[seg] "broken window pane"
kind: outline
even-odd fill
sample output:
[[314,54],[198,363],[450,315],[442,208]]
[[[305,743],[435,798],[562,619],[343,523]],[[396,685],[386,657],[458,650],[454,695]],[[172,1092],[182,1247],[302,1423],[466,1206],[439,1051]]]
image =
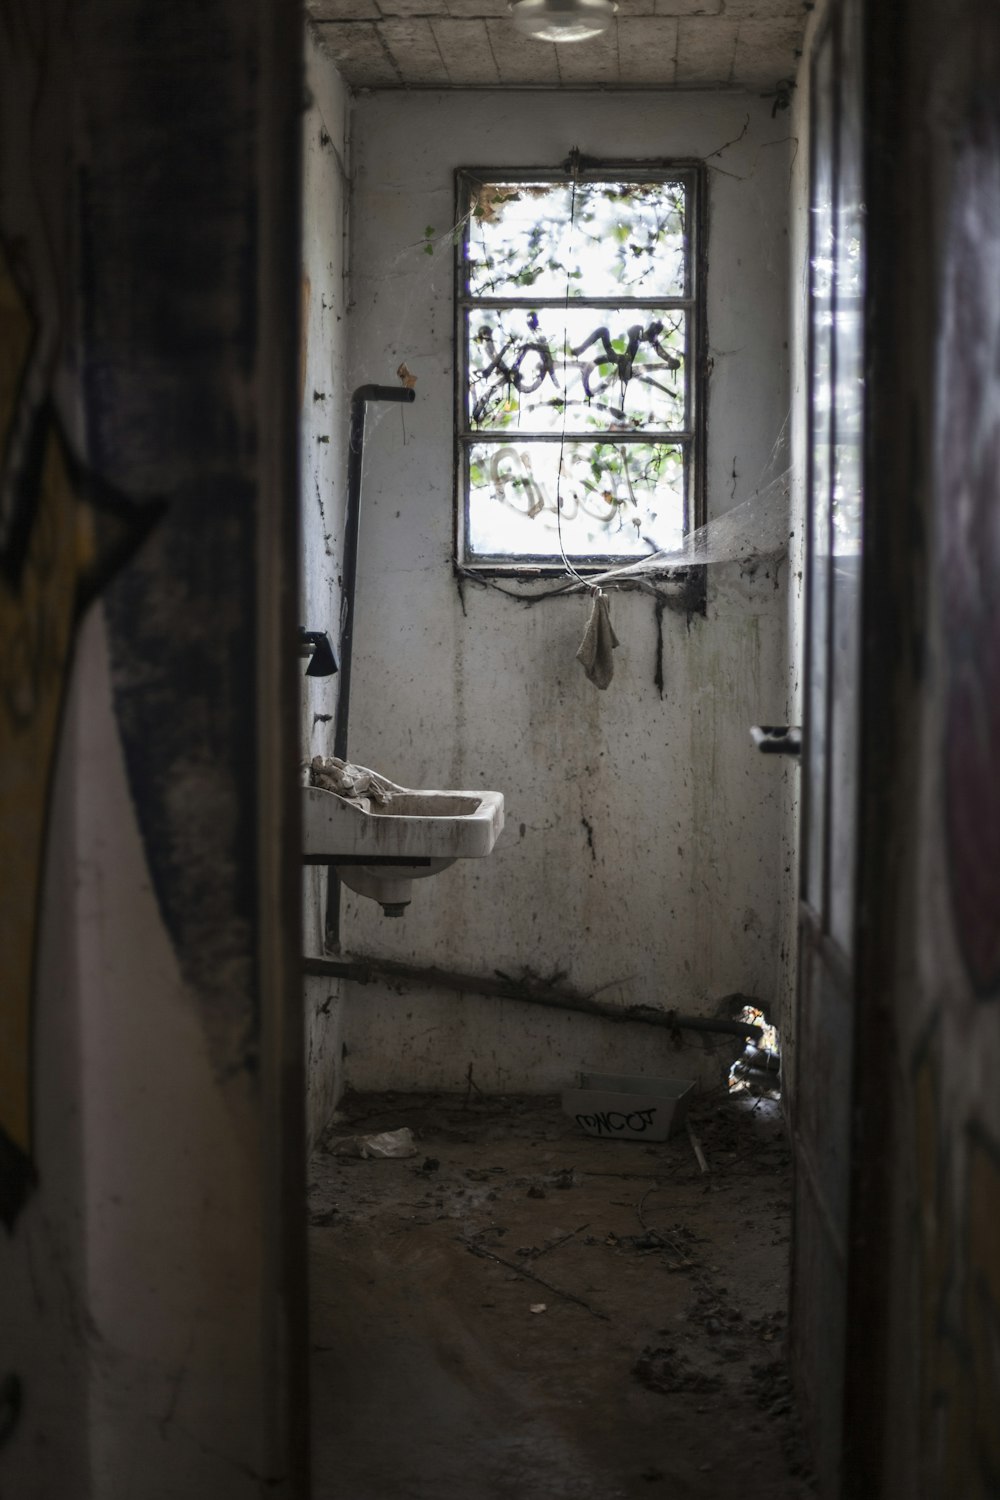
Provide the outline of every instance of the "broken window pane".
[[467,565],[561,565],[564,554],[575,566],[600,565],[679,547],[694,518],[696,428],[700,405],[696,384],[700,287],[696,285],[699,254],[695,240],[698,175],[692,168],[630,178],[620,169],[604,175],[594,169],[575,180],[562,174],[482,178],[480,174],[460,173],[459,411],[461,557]]
[[532,182],[470,183],[467,246],[468,290],[473,297],[528,298],[553,297],[577,299],[629,297],[678,298],[686,296],[686,188],[683,182]]

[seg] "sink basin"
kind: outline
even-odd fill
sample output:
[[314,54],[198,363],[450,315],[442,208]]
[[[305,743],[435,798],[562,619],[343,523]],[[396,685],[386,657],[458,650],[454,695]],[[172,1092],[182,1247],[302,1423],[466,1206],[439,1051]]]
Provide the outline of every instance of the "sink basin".
[[399,916],[411,897],[411,881],[439,873],[459,858],[482,858],[491,852],[504,824],[504,797],[498,792],[461,790],[420,790],[401,787],[360,767],[352,769],[371,779],[375,795],[347,796],[316,786],[304,787],[304,861],[333,865],[344,885],[381,903],[387,915]]

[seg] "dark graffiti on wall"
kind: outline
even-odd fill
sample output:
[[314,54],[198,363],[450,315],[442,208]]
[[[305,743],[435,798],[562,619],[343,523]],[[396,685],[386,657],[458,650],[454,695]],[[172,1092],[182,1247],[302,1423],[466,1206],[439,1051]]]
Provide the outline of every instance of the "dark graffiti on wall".
[[53,770],[76,625],[81,613],[156,521],[158,506],[137,513],[113,487],[91,472],[75,451],[60,415],[60,382],[64,372],[73,305],[69,294],[71,239],[64,209],[69,195],[60,157],[63,85],[54,38],[68,21],[67,9],[11,0],[0,7],[0,129],[5,147],[0,165],[0,769],[0,859],[5,889],[0,911],[0,1219],[10,1226],[32,1182],[32,999],[39,930],[43,862]]
[[258,80],[252,61],[262,11],[228,1],[187,7],[181,26],[174,8],[123,0],[103,0],[99,6],[78,6],[97,77],[85,100],[89,129],[102,146],[88,161],[80,193],[84,306],[82,383],[92,464],[138,502],[164,495],[170,503],[148,541],[104,593],[114,710],[133,805],[158,909],[207,1041],[210,1062],[218,1080],[256,1072],[258,1044],[255,975],[257,844],[256,606],[259,382],[258,261]]
[[0,520],[0,753],[0,854],[5,896],[0,960],[0,1210],[9,1223],[31,1179],[32,1002],[46,818],[75,628],[82,609],[100,590],[111,666],[113,710],[151,885],[220,1079],[257,1068],[257,1006],[254,975],[256,863],[255,621],[258,442],[257,76],[251,61],[260,18],[252,8],[220,3],[189,8],[181,24],[172,9],[112,0],[88,6],[66,0],[0,0],[0,333],[0,416],[3,474]]
[[0,1215],[9,1226],[29,1184],[31,1169],[30,1041],[32,1028],[31,1003],[47,805],[72,628],[72,581],[76,566],[75,505],[63,452],[43,404],[35,412],[30,457],[13,483],[13,436],[25,417],[18,400],[37,340],[30,311],[0,246],[0,430],[4,442],[0,526],[0,860],[4,873],[4,896],[0,914]]

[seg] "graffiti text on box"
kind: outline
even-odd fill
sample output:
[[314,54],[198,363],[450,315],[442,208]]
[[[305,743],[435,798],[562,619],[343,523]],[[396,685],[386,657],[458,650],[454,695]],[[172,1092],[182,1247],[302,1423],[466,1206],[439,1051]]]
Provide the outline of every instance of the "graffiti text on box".
[[577,1114],[576,1121],[583,1129],[601,1134],[628,1131],[639,1135],[652,1125],[657,1109],[654,1107],[627,1113],[617,1111],[599,1112],[592,1114]]

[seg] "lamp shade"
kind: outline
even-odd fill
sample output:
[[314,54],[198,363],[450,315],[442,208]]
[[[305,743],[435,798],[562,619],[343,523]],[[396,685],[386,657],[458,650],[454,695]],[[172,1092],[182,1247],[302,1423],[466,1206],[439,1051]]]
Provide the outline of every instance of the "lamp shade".
[[560,43],[583,41],[601,34],[608,28],[618,8],[614,0],[510,0],[510,10],[515,27],[523,33],[537,39]]

